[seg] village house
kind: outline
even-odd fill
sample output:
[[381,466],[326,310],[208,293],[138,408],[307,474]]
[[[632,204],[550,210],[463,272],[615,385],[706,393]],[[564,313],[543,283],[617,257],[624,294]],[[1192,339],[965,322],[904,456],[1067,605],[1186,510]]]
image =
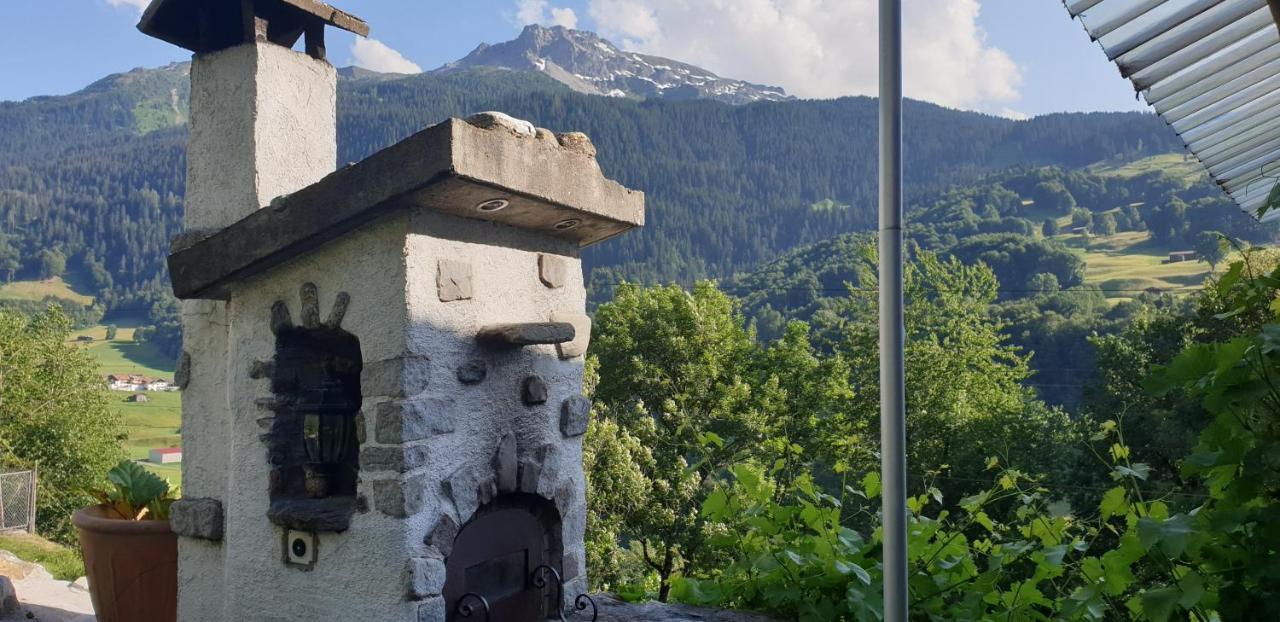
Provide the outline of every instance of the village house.
[[144,391],[157,392],[174,391],[176,389],[169,380],[150,377],[139,374],[107,374],[106,381],[108,388],[115,391],[138,392]]
[[178,447],[168,447],[166,448],[157,448],[149,450],[149,462],[156,464],[173,464],[182,462],[182,449]]

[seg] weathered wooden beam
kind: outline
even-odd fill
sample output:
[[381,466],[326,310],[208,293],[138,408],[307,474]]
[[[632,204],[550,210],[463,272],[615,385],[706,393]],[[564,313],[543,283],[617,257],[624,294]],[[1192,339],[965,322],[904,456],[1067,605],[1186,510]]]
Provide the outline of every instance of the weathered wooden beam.
[[[359,18],[318,0],[160,0],[149,4],[137,26],[143,33],[197,53],[207,53],[257,40],[277,42],[280,37],[268,37],[266,25],[253,22],[255,17],[271,22],[278,20],[293,24],[318,20],[323,24],[352,32],[360,36],[367,36],[370,32],[368,24]],[[290,45],[298,39],[295,35],[292,40],[286,45]]]
[[318,60],[326,60],[325,32],[325,24],[317,20],[312,20],[305,26],[305,50],[308,55]]

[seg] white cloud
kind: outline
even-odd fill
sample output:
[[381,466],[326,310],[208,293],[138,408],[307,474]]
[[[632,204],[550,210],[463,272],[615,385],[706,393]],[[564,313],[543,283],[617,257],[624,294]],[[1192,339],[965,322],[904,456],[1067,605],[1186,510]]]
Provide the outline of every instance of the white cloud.
[[115,7],[131,7],[140,14],[144,11],[146,7],[150,4],[151,0],[106,0],[108,5]]
[[[651,53],[701,65],[724,76],[777,85],[798,96],[824,98],[845,95],[874,95],[877,90],[877,1],[870,0],[589,0],[588,12],[600,34],[631,50]],[[916,0],[905,3],[904,26],[905,89],[907,96],[959,108],[999,112],[1020,98],[1021,70],[1005,52],[986,43],[986,34],[977,24],[980,0]]]
[[575,11],[571,8],[553,7],[548,0],[518,0],[514,19],[521,26],[532,24],[548,24],[562,26],[569,28],[576,28],[578,24],[578,18]]
[[424,70],[420,66],[404,57],[400,52],[375,39],[357,37],[351,47],[352,63],[357,66],[373,71],[385,73],[396,73],[407,74],[420,73]]

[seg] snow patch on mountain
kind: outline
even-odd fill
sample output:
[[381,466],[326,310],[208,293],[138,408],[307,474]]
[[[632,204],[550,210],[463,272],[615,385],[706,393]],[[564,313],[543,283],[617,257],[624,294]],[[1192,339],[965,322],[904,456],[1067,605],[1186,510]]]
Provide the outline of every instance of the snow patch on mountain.
[[577,91],[589,94],[644,99],[711,99],[733,104],[745,104],[760,101],[782,101],[792,99],[782,88],[755,84],[721,77],[702,68],[665,58],[623,51],[594,33],[557,26],[549,28],[531,24],[514,40],[493,45],[482,44],[465,57],[435,70],[444,73],[459,71],[475,67],[494,67],[543,73]]

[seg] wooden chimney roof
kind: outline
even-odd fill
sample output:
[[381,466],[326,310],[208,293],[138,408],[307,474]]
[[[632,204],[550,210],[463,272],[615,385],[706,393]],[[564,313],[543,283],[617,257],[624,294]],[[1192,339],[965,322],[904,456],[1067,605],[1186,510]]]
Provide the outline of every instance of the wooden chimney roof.
[[362,19],[317,0],[153,0],[144,13],[138,27],[143,33],[200,54],[212,52],[253,41],[269,41],[291,48],[304,33],[307,38],[307,52],[314,57],[324,59],[323,31],[326,26],[332,26],[363,36],[368,36],[369,27]]

